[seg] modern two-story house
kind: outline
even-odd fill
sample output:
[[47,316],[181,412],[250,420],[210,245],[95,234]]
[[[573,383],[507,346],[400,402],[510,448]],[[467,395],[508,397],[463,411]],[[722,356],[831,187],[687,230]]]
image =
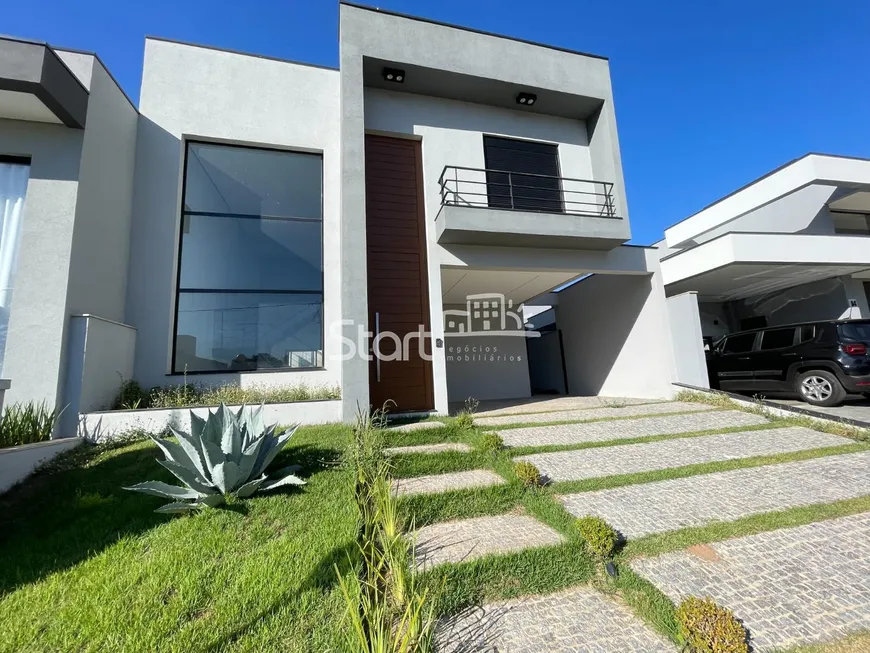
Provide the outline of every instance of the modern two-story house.
[[[186,381],[207,384],[340,386],[342,401],[316,419],[351,420],[359,407],[394,402],[396,412],[444,412],[463,399],[519,399],[530,396],[528,328],[519,307],[560,287],[556,321],[562,342],[535,365],[560,377],[563,392],[662,398],[671,395],[674,364],[658,250],[626,245],[631,234],[608,61],[600,57],[350,4],[340,5],[340,67],[334,69],[152,38],[147,39],[139,107],[132,107],[96,57],[29,43],[46,60],[55,56],[69,89],[52,91],[47,78],[26,87],[12,83],[18,69],[0,60],[0,153],[29,181],[18,192],[21,225],[2,376],[11,380],[10,399],[45,399],[82,412],[106,408],[123,377],[148,387]],[[84,116],[72,122],[58,105],[75,100]]]

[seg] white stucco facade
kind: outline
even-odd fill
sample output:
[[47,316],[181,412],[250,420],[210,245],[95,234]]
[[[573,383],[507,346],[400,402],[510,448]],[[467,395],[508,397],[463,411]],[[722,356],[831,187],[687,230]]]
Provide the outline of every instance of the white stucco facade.
[[228,373],[201,379],[208,384],[233,383],[264,386],[305,383],[311,385],[340,385],[339,336],[327,326],[341,321],[341,260],[339,236],[340,219],[338,71],[151,39],[146,42],[140,109],[140,125],[137,148],[137,167],[127,312],[129,323],[137,329],[136,377],[144,387],[182,382],[182,375],[170,375],[179,241],[181,230],[181,198],[185,142],[194,141],[254,146],[272,149],[315,153],[323,156],[323,275],[324,369],[313,371]]
[[[372,331],[368,311],[365,137],[369,134],[421,141],[422,186],[416,198],[423,206],[428,308],[432,344],[432,412],[444,413],[464,398],[495,399],[527,398],[532,392],[524,327],[519,321],[512,336],[445,337],[444,309],[462,310],[467,294],[495,293],[518,313],[522,304],[584,275],[594,275],[561,293],[556,319],[564,338],[552,339],[537,370],[563,369],[567,378],[546,387],[569,393],[670,397],[673,365],[662,276],[657,251],[623,245],[631,236],[608,63],[606,59],[342,3],[340,10],[339,70],[152,38],[146,39],[139,107],[133,107],[94,56],[66,51],[61,59],[90,94],[85,128],[0,119],[0,154],[27,155],[31,162],[18,290],[28,298],[13,310],[7,363],[13,386],[7,400],[43,399],[89,413],[107,408],[122,381],[132,379],[145,388],[190,382],[206,385],[276,386],[297,385],[340,387],[342,401],[312,404],[308,420],[304,403],[287,412],[302,421],[351,420],[369,401],[370,365],[362,352],[347,357],[347,337],[354,340],[358,329]],[[322,332],[322,364],[240,372],[215,355],[211,369],[183,370],[205,358],[193,337],[180,356],[177,339],[182,260],[227,283],[211,288],[205,272],[185,292],[232,293],[257,275],[258,253],[234,245],[222,226],[220,238],[187,221],[195,212],[188,207],[196,193],[220,195],[220,189],[186,191],[186,182],[197,176],[206,186],[210,175],[187,164],[191,143],[313,155],[321,160],[319,223],[322,254],[305,252],[306,274],[321,272],[321,280],[306,279],[305,290],[322,298],[319,328]],[[439,180],[446,165],[473,169],[486,189],[484,140],[487,135],[530,142],[556,151],[560,196],[575,179],[603,190],[590,215],[498,207],[493,201],[470,218],[487,226],[472,240],[447,240],[435,221],[445,207]],[[497,346],[506,366],[485,366],[456,357],[461,348]],[[409,69],[407,85],[384,88],[383,63]],[[207,315],[196,320],[218,334],[233,326]],[[536,107],[517,105],[517,91],[534,91],[540,99]],[[273,219],[255,211],[244,217],[227,209],[217,219]],[[513,231],[509,240],[498,238],[497,225],[510,217]],[[117,430],[128,422],[103,415]],[[194,232],[200,240],[188,247],[186,237]],[[46,244],[46,227],[56,236]]]

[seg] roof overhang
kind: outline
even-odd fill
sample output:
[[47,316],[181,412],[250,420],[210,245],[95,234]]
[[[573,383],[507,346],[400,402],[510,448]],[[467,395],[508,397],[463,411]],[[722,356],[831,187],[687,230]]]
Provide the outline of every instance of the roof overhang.
[[663,281],[669,296],[691,291],[697,292],[701,301],[728,301],[777,291],[818,280],[856,273],[870,268],[870,238],[852,235],[831,235],[728,233],[687,250],[678,252],[662,259],[661,264]]
[[48,45],[0,36],[0,118],[63,124],[69,127],[82,129],[85,125],[89,95],[88,91]]
[[870,189],[870,160],[848,157],[817,154],[809,154],[777,169],[665,230],[665,241],[669,248],[691,245],[710,238],[712,230],[719,230],[737,219],[808,186],[826,185],[835,188],[841,193],[859,190]]

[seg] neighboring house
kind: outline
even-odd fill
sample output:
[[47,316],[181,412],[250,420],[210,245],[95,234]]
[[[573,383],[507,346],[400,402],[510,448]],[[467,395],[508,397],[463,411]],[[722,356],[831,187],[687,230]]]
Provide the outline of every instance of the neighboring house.
[[816,320],[870,317],[870,160],[821,154],[810,154],[788,163],[665,230],[665,239],[656,245],[661,253],[661,267],[669,302],[684,293],[696,293],[702,336],[709,342],[738,330]]
[[[394,400],[398,411],[446,411],[451,400],[527,398],[532,392],[521,304],[583,275],[584,280],[560,292],[555,322],[562,333],[562,391],[664,398],[672,393],[673,362],[666,305],[656,249],[627,246],[630,231],[608,61],[598,57],[344,3],[340,6],[339,70],[151,38],[147,39],[138,114],[95,57],[36,45],[45,57],[58,57],[71,85],[81,86],[88,114],[77,123],[45,124],[59,115],[43,90],[9,84],[16,71],[0,58],[0,99],[0,152],[30,163],[3,376],[12,379],[9,400],[46,399],[86,411],[106,407],[123,376],[151,386],[190,381],[205,383],[340,385],[343,397],[332,418],[351,420],[359,407]],[[359,331],[379,334],[380,360],[367,360],[371,344]],[[408,341],[407,361],[390,355]],[[39,108],[40,113],[14,113],[22,105]],[[430,332],[419,352],[419,327]]]

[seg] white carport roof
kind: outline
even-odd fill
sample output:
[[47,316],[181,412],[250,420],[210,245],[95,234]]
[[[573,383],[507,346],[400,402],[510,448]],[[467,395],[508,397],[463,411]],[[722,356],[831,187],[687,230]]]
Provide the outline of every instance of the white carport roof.
[[727,301],[772,292],[817,280],[856,273],[870,268],[870,237],[849,235],[766,234],[741,232],[725,234],[689,249],[680,251],[663,258],[661,262],[663,280],[669,296],[695,290],[702,301]]
[[[858,206],[850,206],[850,202],[866,206],[870,189],[870,160],[857,158],[812,153],[788,163],[719,200],[691,216],[665,230],[665,241],[668,248],[682,248],[702,242],[729,229],[728,225],[777,201],[812,186],[822,192],[827,187],[827,194],[819,195],[819,209],[826,201],[833,207],[854,210]],[[738,225],[732,225],[734,231],[746,230],[743,221]],[[849,200],[843,199],[838,202],[838,195],[851,196]]]

